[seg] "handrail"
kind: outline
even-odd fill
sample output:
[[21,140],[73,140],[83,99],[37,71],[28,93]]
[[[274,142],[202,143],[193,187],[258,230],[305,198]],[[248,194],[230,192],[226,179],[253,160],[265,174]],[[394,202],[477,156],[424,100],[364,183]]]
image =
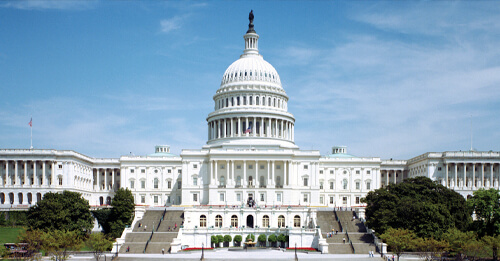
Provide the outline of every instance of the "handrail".
[[355,250],[353,246],[353,244],[351,240],[349,240],[349,241],[353,254],[355,254]]
[[151,234],[147,242],[146,243],[143,253],[145,253],[149,243],[151,240],[155,230],[154,231],[154,226]]
[[157,232],[162,222],[163,221],[167,210],[165,209],[163,213],[161,218],[160,219],[158,224],[156,228],[156,230]]

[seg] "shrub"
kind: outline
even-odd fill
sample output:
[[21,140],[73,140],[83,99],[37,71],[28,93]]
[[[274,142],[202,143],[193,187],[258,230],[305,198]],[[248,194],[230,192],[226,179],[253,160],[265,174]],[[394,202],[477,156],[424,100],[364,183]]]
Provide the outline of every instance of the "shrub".
[[217,236],[213,235],[211,237],[211,243],[215,246],[217,246],[219,242],[218,243],[218,239]]
[[281,242],[281,246],[284,247],[285,247],[286,237],[284,234],[280,234],[277,238],[277,241]]
[[237,235],[234,237],[234,242],[237,244],[234,244],[239,246],[242,240],[242,236],[241,235]]
[[229,247],[229,242],[233,241],[232,240],[232,237],[229,235],[225,235],[223,239],[224,245],[224,247]]
[[277,241],[277,239],[276,235],[273,234],[269,236],[268,239],[269,242],[272,243],[272,244],[274,247]]
[[246,242],[249,242],[251,238],[252,242],[255,242],[255,236],[253,234],[249,234],[246,238]]
[[267,238],[265,234],[261,234],[260,236],[259,234],[258,241],[260,242],[261,246],[265,246],[265,245]]

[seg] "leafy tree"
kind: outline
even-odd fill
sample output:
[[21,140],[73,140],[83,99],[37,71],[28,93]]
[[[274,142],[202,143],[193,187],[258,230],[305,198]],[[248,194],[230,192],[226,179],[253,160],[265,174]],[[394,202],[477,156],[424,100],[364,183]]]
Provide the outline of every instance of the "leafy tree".
[[25,243],[27,243],[26,249],[27,251],[27,256],[32,257],[37,253],[38,253],[42,250],[43,246],[43,241],[46,235],[43,231],[37,229],[37,230],[26,231],[20,234],[19,237],[20,242]]
[[476,236],[473,231],[463,232],[455,228],[450,228],[447,232],[443,234],[443,239],[447,241],[450,245],[450,250],[455,254],[456,254],[459,259],[463,259],[468,255],[466,254],[472,250],[470,249],[475,247]]
[[84,244],[93,252],[94,258],[98,261],[99,261],[101,256],[103,252],[108,251],[112,249],[112,241],[105,237],[106,236],[102,233],[92,233]]
[[221,235],[217,235],[217,237],[216,235],[217,239],[219,246],[221,245],[219,244],[224,242],[224,237]]
[[215,248],[216,247],[217,247],[219,242],[218,239],[219,238],[215,235],[212,235],[211,238],[211,242]]
[[281,246],[284,247],[285,247],[286,237],[284,234],[280,234],[277,238],[277,241],[281,242]]
[[79,231],[67,231],[56,230],[49,232],[45,233],[44,237],[42,240],[43,250],[52,255],[55,261],[66,260],[69,254],[68,253],[69,251],[78,250],[81,248],[82,244],[81,236],[79,235]]
[[246,241],[246,242],[250,242],[250,238],[252,242],[255,242],[255,236],[253,234],[249,234],[248,236],[247,234]]
[[130,190],[122,188],[120,188],[115,194],[111,203],[112,209],[102,209],[93,211],[92,213],[99,223],[103,229],[104,233],[111,237],[116,238],[120,237],[124,229],[128,225],[130,225],[133,220],[133,216],[135,207],[133,196]]
[[228,248],[229,246],[229,242],[233,241],[232,240],[232,237],[229,235],[225,235],[223,239],[224,243],[224,246],[225,244]]
[[414,247],[416,236],[414,232],[406,229],[398,229],[390,228],[384,233],[379,237],[384,240],[390,248],[392,252],[396,254],[399,261],[399,258],[404,251],[412,249]]
[[473,231],[476,231],[481,238],[486,235],[493,236],[500,235],[500,191],[492,188],[488,190],[482,189],[477,190],[473,193],[473,197],[467,200],[467,205],[471,212],[475,213],[476,218],[471,225]]
[[367,225],[374,230],[378,235],[383,234],[390,228],[401,228],[414,231],[420,237],[428,237],[441,238],[441,236],[447,229],[455,227],[461,230],[465,230],[471,221],[470,212],[467,208],[465,199],[458,193],[441,185],[434,182],[428,178],[424,177],[417,177],[404,180],[402,183],[390,185],[384,188],[369,192],[366,197],[361,200],[367,204],[366,213]]
[[417,252],[419,252],[419,255],[426,260],[436,260],[442,257],[443,253],[444,253],[449,250],[450,247],[448,242],[447,242],[443,240],[437,240],[433,238],[419,238],[414,241],[414,247]]
[[237,243],[235,244],[239,246],[242,241],[242,236],[240,235],[235,235],[234,240],[234,242]]
[[38,202],[35,206],[30,207],[27,214],[29,216],[27,221],[29,230],[39,229],[45,231],[63,230],[66,231],[77,231],[79,235],[83,235],[91,230],[93,223],[93,219],[89,209],[88,201],[81,197],[81,193],[66,191],[61,192],[63,193],[54,193],[50,192],[45,194],[42,200]]
[[105,234],[109,234],[110,233],[110,229],[109,218],[111,214],[111,208],[102,208],[100,209],[99,209],[91,211],[92,214],[95,218],[99,224],[102,228],[102,229]]
[[493,260],[498,260],[498,258],[500,247],[500,235],[499,235],[495,237],[489,236],[484,236],[482,239],[482,240],[486,246],[487,246],[491,249],[492,253]]
[[276,246],[277,239],[276,235],[272,234],[270,236],[269,234],[268,240],[271,244],[272,243],[273,246]]
[[5,226],[7,223],[6,218],[4,212],[1,212],[0,215],[0,226]]
[[260,234],[258,238],[259,243],[260,241],[261,246],[265,246],[265,245],[267,238],[265,234]]

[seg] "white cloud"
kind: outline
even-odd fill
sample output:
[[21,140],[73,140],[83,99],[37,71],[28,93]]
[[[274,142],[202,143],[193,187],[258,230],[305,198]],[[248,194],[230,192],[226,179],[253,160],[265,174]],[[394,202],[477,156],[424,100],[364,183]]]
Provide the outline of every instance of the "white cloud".
[[43,10],[47,9],[66,10],[83,10],[92,8],[97,1],[95,0],[82,1],[60,0],[19,0],[5,3],[0,6],[6,8],[11,8],[25,10]]
[[166,33],[168,33],[175,30],[180,29],[185,18],[184,16],[175,16],[169,19],[164,19],[160,21],[161,31],[161,32]]

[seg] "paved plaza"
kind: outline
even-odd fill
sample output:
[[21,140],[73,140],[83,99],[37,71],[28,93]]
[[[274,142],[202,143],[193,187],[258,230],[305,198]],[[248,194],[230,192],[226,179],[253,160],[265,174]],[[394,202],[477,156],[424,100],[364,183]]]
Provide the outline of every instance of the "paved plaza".
[[[276,250],[272,250],[250,251],[246,252],[242,251],[228,251],[228,249],[220,249],[216,250],[204,251],[205,260],[294,260],[295,256],[294,251],[289,250],[284,252]],[[128,261],[137,260],[158,261],[167,259],[172,260],[200,260],[201,256],[201,251],[193,251],[188,253],[168,254],[119,254],[118,260],[124,260]],[[368,254],[329,254],[311,253],[297,252],[297,256],[299,260],[334,260],[338,261],[345,260],[375,261],[379,261],[383,260],[378,253],[372,258],[368,257]],[[78,260],[82,261],[87,260],[93,260],[92,256],[88,255],[86,256],[76,256],[71,258],[70,260]],[[406,261],[419,260],[419,258],[413,257],[403,257],[399,260]],[[105,260],[110,260],[113,255],[108,254]]]

